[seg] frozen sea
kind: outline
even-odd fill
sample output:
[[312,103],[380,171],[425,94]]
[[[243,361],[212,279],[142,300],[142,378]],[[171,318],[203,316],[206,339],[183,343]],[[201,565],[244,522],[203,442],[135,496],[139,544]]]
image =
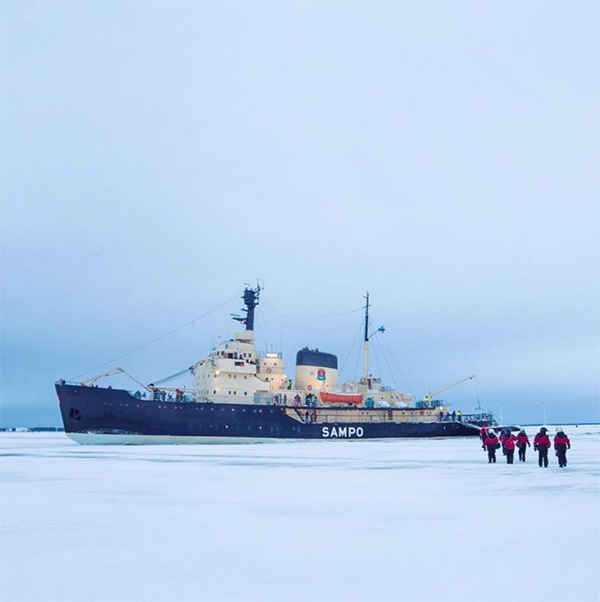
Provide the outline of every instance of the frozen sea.
[[477,439],[426,439],[383,441],[326,441],[214,446],[80,447],[63,434],[5,433],[1,435],[1,517],[0,598],[2,602],[173,601],[470,601],[515,599],[530,602],[600,601],[600,426],[567,427],[572,442],[567,469],[559,469],[552,454],[550,468],[540,469],[530,448],[526,464],[506,465],[501,454],[497,465],[489,465]]

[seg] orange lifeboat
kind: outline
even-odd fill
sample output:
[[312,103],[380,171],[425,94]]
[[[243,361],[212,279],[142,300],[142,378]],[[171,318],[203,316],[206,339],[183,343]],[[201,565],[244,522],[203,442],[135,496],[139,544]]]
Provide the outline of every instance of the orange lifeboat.
[[362,403],[363,394],[348,394],[342,393],[320,392],[319,394],[322,402],[327,403],[357,404]]

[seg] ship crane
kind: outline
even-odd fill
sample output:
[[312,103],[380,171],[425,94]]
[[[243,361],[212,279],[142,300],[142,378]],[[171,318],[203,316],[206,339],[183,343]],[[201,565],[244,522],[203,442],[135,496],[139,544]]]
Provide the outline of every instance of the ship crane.
[[145,390],[150,391],[150,388],[139,381],[123,369],[119,367],[110,370],[103,373],[97,375],[85,381],[81,381],[81,385],[86,386],[91,386],[98,380],[102,378],[121,373],[125,375],[145,389]]
[[436,396],[443,392],[444,392],[469,380],[476,379],[476,374],[469,376],[458,381],[452,383],[446,386],[431,392],[426,395],[423,401],[428,402],[432,400]]

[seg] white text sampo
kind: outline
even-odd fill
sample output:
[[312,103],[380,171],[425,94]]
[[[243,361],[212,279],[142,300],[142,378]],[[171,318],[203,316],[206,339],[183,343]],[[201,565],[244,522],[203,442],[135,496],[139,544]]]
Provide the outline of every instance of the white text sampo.
[[358,438],[363,437],[364,432],[362,427],[339,427],[331,427],[324,426],[322,429],[322,438],[332,438],[343,437],[347,438],[356,437]]

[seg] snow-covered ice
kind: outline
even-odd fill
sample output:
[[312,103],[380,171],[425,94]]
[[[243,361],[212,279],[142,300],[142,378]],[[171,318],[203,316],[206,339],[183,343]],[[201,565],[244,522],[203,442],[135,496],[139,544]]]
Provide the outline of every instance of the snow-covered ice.
[[477,439],[285,442],[257,445],[142,447],[81,447],[60,434],[4,433],[0,437],[2,447],[0,599],[4,602],[31,601],[340,601],[474,601],[504,599],[552,602],[600,601],[600,428],[592,425],[566,428],[572,442],[567,469],[559,469],[552,454],[549,469],[538,469],[532,448],[525,464],[506,465],[501,454],[497,465],[489,465]]

